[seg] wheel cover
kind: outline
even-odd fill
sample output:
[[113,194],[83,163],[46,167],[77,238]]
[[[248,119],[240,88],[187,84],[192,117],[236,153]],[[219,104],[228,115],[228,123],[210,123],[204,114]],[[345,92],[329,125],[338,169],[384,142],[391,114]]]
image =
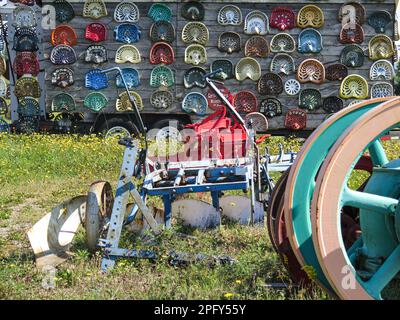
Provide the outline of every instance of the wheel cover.
[[239,34],[234,32],[224,32],[219,36],[217,48],[222,52],[225,52],[230,54],[236,52],[240,52],[241,50],[241,39]]
[[297,78],[300,83],[305,83],[309,82],[319,84],[323,83],[325,79],[325,68],[323,64],[319,61],[315,59],[307,59],[302,62],[298,68],[297,74]]
[[368,20],[368,24],[373,27],[376,33],[385,33],[387,26],[393,21],[392,16],[389,12],[385,11],[376,11],[369,16]]
[[242,13],[239,7],[232,5],[226,5],[220,9],[217,19],[219,24],[222,25],[231,25],[235,26],[237,25],[241,25],[243,21],[243,18]]
[[340,58],[340,62],[348,67],[354,68],[358,68],[362,66],[364,63],[364,53],[362,48],[358,45],[348,45],[342,50]]
[[300,82],[295,79],[290,79],[285,82],[284,89],[286,94],[292,96],[299,94],[300,90],[301,90],[301,86]]
[[171,44],[175,39],[176,34],[175,33],[175,29],[173,25],[170,22],[166,21],[157,21],[152,24],[150,31],[150,38],[152,42],[158,42],[163,41]]
[[306,128],[307,122],[307,114],[304,110],[298,109],[290,109],[285,116],[285,126],[287,129],[294,130],[302,130]]
[[310,27],[315,28],[321,28],[324,24],[324,14],[322,10],[318,7],[314,5],[307,5],[303,7],[302,7],[298,13],[297,18],[297,26],[300,28],[306,28]]
[[68,1],[62,0],[56,0],[51,4],[54,6],[56,13],[56,20],[61,23],[68,22],[72,20],[75,16],[75,14],[74,10],[72,6]]
[[108,15],[105,3],[101,0],[85,0],[84,6],[83,8],[83,12],[82,16],[94,19],[99,19]]
[[66,65],[75,63],[77,59],[76,54],[74,50],[71,46],[65,45],[57,45],[59,46],[54,47],[51,52],[50,57],[51,62],[56,65]]
[[20,98],[28,96],[36,98],[40,98],[41,94],[41,89],[38,82],[37,78],[33,77],[22,77],[16,81],[14,92],[16,97]]
[[296,19],[296,15],[291,8],[283,7],[275,7],[272,12],[271,14],[270,23],[270,27],[275,28],[281,31],[293,29],[295,26]]
[[261,77],[258,82],[258,88],[257,86],[258,92],[262,95],[269,95],[276,96],[282,93],[283,91],[283,82],[281,77],[277,74],[270,72],[268,72]]
[[251,112],[246,115],[245,118],[246,127],[251,128],[257,132],[266,132],[268,129],[268,121],[266,117],[261,113],[257,112]]
[[17,51],[18,52],[35,52],[39,50],[38,44],[39,42],[38,38],[35,32],[31,29],[22,28],[17,31],[15,35],[14,40],[13,50]]
[[85,39],[87,39],[94,42],[101,42],[106,40],[107,38],[107,29],[105,25],[101,23],[92,23],[88,25],[87,25],[85,29]]
[[299,53],[317,53],[321,52],[323,48],[322,43],[322,38],[321,34],[317,30],[309,28],[302,31],[299,35],[298,45],[298,49]]
[[200,22],[188,22],[184,27],[182,31],[182,41],[186,44],[194,44],[192,43],[200,44],[204,46],[206,46],[209,40],[209,31],[205,24]]
[[369,56],[371,60],[387,59],[392,57],[395,53],[394,47],[391,38],[385,35],[376,35],[370,40],[369,45]]
[[87,95],[84,100],[84,107],[94,112],[98,112],[107,107],[108,101],[108,100],[105,96],[105,95],[99,92],[92,92]]
[[374,62],[370,69],[370,80],[374,81],[379,80],[389,80],[387,81],[393,80],[395,73],[394,68],[391,62],[387,60],[379,60],[375,62]]
[[318,89],[314,89],[309,88],[301,90],[299,97],[299,106],[301,109],[305,109],[311,111],[318,109],[321,106],[322,102],[322,96]]
[[234,103],[233,104],[236,110],[241,113],[250,113],[255,112],[257,111],[257,107],[258,105],[256,96],[251,92],[249,91],[240,91],[235,95],[234,99]]
[[258,10],[254,10],[247,14],[245,18],[244,33],[247,34],[252,34],[265,35],[269,33],[269,20],[268,16],[264,13]]
[[255,35],[257,36],[253,36],[246,41],[245,46],[245,56],[250,57],[257,57],[264,58],[268,56],[269,52],[269,47],[267,39],[265,37],[259,36]]
[[28,6],[24,5],[23,6],[19,6],[14,9],[13,12],[13,25],[17,28],[33,28],[37,26],[37,22],[35,17],[35,13],[34,9]]
[[185,72],[184,77],[184,84],[185,88],[189,89],[195,87],[206,88],[207,84],[204,78],[207,72],[203,68],[199,67],[192,67]]
[[341,81],[348,75],[348,71],[347,67],[343,64],[339,64],[341,63],[337,64],[334,64],[327,67],[326,66],[325,74],[325,78],[330,81]]
[[365,99],[368,97],[369,91],[368,84],[366,80],[361,76],[357,75],[349,75],[342,81],[340,89],[340,97],[344,99],[349,99],[353,98],[358,99]]
[[222,69],[222,71],[217,74],[213,77],[214,79],[227,80],[235,78],[234,69],[233,63],[230,60],[226,59],[219,59],[213,61],[210,67],[210,71],[212,72],[218,70],[218,69]]
[[54,29],[51,35],[52,45],[57,45],[62,44],[66,45],[73,46],[77,44],[77,36],[75,30],[71,27],[67,25],[60,25]]
[[393,87],[390,83],[384,82],[377,82],[379,83],[375,83],[371,88],[371,98],[377,98],[390,97],[394,95],[394,91]]
[[64,93],[60,93],[53,97],[52,102],[51,110],[54,112],[60,112],[64,111],[68,112],[72,112],[76,110],[76,104],[74,99],[70,94]]
[[322,109],[327,113],[330,114],[335,113],[342,109],[344,105],[343,100],[335,96],[331,96],[326,98],[325,98],[322,105]]
[[[319,260],[325,274],[340,298],[345,299],[381,299],[381,292],[388,282],[398,273],[399,241],[394,231],[394,221],[388,222],[386,215],[378,212],[372,205],[377,202],[371,197],[378,194],[393,204],[387,207],[385,211],[397,205],[400,196],[399,183],[399,159],[388,163],[386,155],[378,150],[382,147],[374,141],[399,123],[399,99],[397,98],[380,105],[362,115],[340,135],[328,154],[316,182],[311,210],[313,217],[312,221],[313,240]],[[355,161],[366,148],[380,156],[375,163],[384,169],[375,168],[371,178],[365,188],[365,193],[369,193],[367,206],[360,210],[360,218],[363,237],[362,247],[365,251],[356,250],[356,254],[360,255],[359,266],[353,266],[339,238],[341,234],[335,225],[339,220],[337,214],[343,204],[354,203],[355,192],[345,187],[349,172],[353,167]],[[350,290],[342,285],[343,279],[343,267],[347,267],[355,282]],[[328,189],[329,182],[329,198],[324,196]],[[378,261],[374,256],[386,261]],[[386,235],[379,237],[375,234]],[[360,193],[356,193],[359,200]],[[363,280],[363,277],[370,280]]]
[[158,109],[167,109],[172,107],[173,103],[173,96],[171,92],[170,92],[166,89],[160,89],[152,93],[150,100],[151,105],[155,108]]
[[200,93],[196,92],[191,92],[186,95],[182,103],[182,108],[185,112],[190,113],[194,113],[197,115],[201,115],[199,116],[205,115],[208,105],[208,103],[206,97]]
[[285,33],[280,33],[276,35],[275,34],[271,41],[271,52],[273,52],[277,53],[282,52],[290,53],[294,51],[296,46],[295,47],[295,42],[294,38],[290,35]]
[[171,22],[172,16],[172,12],[170,8],[166,5],[158,3],[154,3],[149,10],[148,15],[154,22],[161,21],[166,21]]
[[386,99],[376,99],[345,108],[330,117],[319,127],[314,131],[298,153],[290,172],[285,193],[285,220],[290,242],[296,256],[301,265],[314,266],[318,280],[329,292],[330,286],[323,273],[318,261],[311,238],[311,224],[310,209],[313,187],[313,183],[320,167],[329,151],[330,147],[334,144],[341,133],[363,114],[375,107]]
[[[40,67],[38,59],[35,53],[31,52],[17,52],[16,56],[13,63],[13,69],[16,73],[19,78],[25,74],[29,74],[33,76],[37,76],[40,71]],[[0,57],[0,76],[4,74],[6,70],[6,66],[4,58]]]
[[[124,77],[124,79],[129,89],[135,88],[139,86],[140,84],[140,78],[139,73],[136,69],[132,68],[124,68],[121,70]],[[125,88],[122,78],[120,74],[117,74],[116,79],[116,84],[117,88]]]
[[193,44],[188,46],[185,50],[185,63],[194,65],[196,66],[201,64],[205,64],[207,61],[207,55],[206,48],[201,45],[197,44]]
[[36,99],[29,97],[25,97],[20,99],[19,98],[17,111],[19,115],[27,117],[39,116],[40,114],[40,107],[38,102]]
[[141,62],[141,56],[139,51],[135,46],[130,44],[126,44],[118,48],[115,57],[115,63],[120,64],[128,62],[135,64],[137,64]]
[[162,86],[169,87],[173,85],[175,81],[173,72],[169,67],[161,65],[154,68],[153,69],[151,73],[150,80],[150,85],[153,87],[158,87]]
[[139,41],[141,37],[141,31],[139,27],[137,25],[129,23],[124,23],[116,26],[114,30],[114,37],[116,41],[128,44],[135,43]]
[[292,74],[295,70],[295,63],[293,58],[289,55],[285,53],[279,53],[274,56],[271,62],[270,67],[270,71],[274,73],[288,76],[288,75]]
[[352,44],[357,43],[355,44],[360,44],[364,42],[364,31],[361,25],[357,24],[355,25],[355,29],[351,28],[351,24],[347,23],[342,27],[339,38],[341,44]]
[[205,11],[203,4],[197,1],[190,1],[185,3],[184,3],[181,9],[181,16],[187,20],[196,21],[201,21],[204,19]]
[[115,21],[120,23],[124,22],[135,23],[139,21],[140,17],[140,13],[138,8],[136,5],[133,1],[121,1],[116,7],[114,11],[114,19]]
[[62,88],[65,88],[72,85],[74,83],[73,72],[71,69],[67,68],[57,68],[52,74],[51,80],[52,84]]
[[85,53],[85,61],[88,62],[92,62],[98,64],[100,64],[108,61],[107,52],[106,48],[104,46],[100,45],[92,45],[87,48],[87,49]]
[[271,118],[282,115],[282,107],[281,103],[278,99],[274,98],[268,98],[261,101],[259,111],[263,114],[268,118]]
[[150,63],[153,64],[163,64],[168,65],[173,63],[175,59],[175,56],[173,48],[167,43],[161,42],[160,42],[153,44],[153,45],[150,50]]
[[[127,92],[122,92],[118,97],[116,101],[116,110],[119,112],[128,112],[133,111],[133,107],[129,99]],[[137,92],[131,91],[130,90],[130,94],[133,98],[140,112],[144,109],[144,105],[141,97]]]
[[85,87],[89,89],[96,90],[100,90],[104,89],[108,87],[108,80],[107,75],[97,68],[86,73],[85,78]]

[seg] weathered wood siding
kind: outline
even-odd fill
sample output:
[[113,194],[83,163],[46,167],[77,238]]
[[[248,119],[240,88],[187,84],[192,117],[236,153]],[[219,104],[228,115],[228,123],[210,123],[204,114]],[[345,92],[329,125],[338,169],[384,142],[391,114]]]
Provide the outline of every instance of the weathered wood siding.
[[[342,25],[337,18],[339,8],[345,1],[303,1],[287,0],[283,1],[202,1],[206,10],[204,22],[210,31],[210,40],[207,46],[208,61],[204,66],[207,70],[213,60],[224,58],[229,58],[235,65],[244,55],[244,44],[250,36],[243,33],[243,26],[220,26],[217,22],[217,13],[222,6],[233,2],[241,8],[244,18],[248,12],[258,9],[270,15],[273,8],[278,5],[290,5],[296,13],[304,5],[313,3],[319,6],[325,14],[325,26],[319,29],[323,37],[323,50],[320,54],[308,55],[300,54],[296,51],[292,54],[297,67],[303,59],[314,57],[326,64],[338,62],[339,56],[344,46],[337,40]],[[71,66],[75,72],[75,85],[65,90],[73,95],[77,103],[79,111],[88,112],[83,106],[83,100],[89,92],[84,86],[84,75],[91,69],[100,66],[84,62],[84,51],[92,43],[84,38],[84,30],[86,25],[95,21],[82,16],[83,1],[70,1],[74,6],[76,17],[69,23],[75,28],[78,35],[78,45],[74,47],[78,57],[78,62]],[[136,90],[142,97],[145,106],[144,113],[158,113],[152,107],[149,100],[151,93],[156,89],[149,86],[150,72],[154,66],[149,63],[149,54],[151,43],[148,35],[152,22],[146,15],[153,2],[135,1],[140,10],[140,20],[139,24],[142,30],[142,38],[135,45],[140,51],[142,58],[142,63],[135,65],[131,65],[139,71],[141,78],[141,86]],[[172,1],[163,1],[168,3],[173,12],[173,22],[176,27],[177,36],[173,46],[176,56],[176,61],[170,67],[175,71],[176,83],[170,90],[174,93],[175,101],[174,107],[166,112],[170,114],[182,113],[181,102],[186,94],[190,91],[183,87],[183,75],[191,66],[184,63],[184,52],[187,45],[181,41],[181,30],[188,21],[181,17],[180,12],[182,2]],[[96,21],[103,23],[108,26],[108,40],[102,44],[107,48],[109,61],[99,67],[107,68],[115,65],[114,58],[117,48],[122,44],[115,41],[112,32],[117,24],[113,19],[113,11],[118,1],[106,2],[109,16]],[[228,54],[220,52],[217,48],[218,35],[226,31],[235,31],[241,35],[243,50],[238,53]],[[360,1],[365,7],[367,16],[377,10],[386,10],[394,14],[394,0],[381,1],[371,0]],[[46,71],[47,108],[50,109],[52,98],[63,89],[53,87],[50,80],[52,71],[57,68],[47,60],[43,65]],[[320,85],[312,84],[303,84],[302,88],[316,88],[321,91],[323,97],[334,95],[339,95],[340,82],[326,82]],[[241,90],[250,90],[256,94],[256,83],[249,80],[242,82],[231,79],[224,84],[234,93]],[[120,91],[115,86],[115,82],[109,81],[109,88],[103,91],[109,99],[109,104],[105,112],[115,112],[115,101]],[[316,128],[326,116],[321,109],[308,114],[308,128]],[[290,107],[295,109],[298,105],[298,96],[291,97],[283,93],[278,98],[282,102],[284,115]],[[355,73],[363,76],[369,80],[369,70],[372,62],[367,57],[362,68],[350,70],[350,73]],[[365,34],[365,40],[362,46],[367,52],[369,39],[376,34],[366,22],[363,26]],[[284,129],[284,116],[269,119],[270,129]],[[266,58],[258,60],[264,73],[269,71],[270,65],[273,55],[271,54]],[[50,37],[51,31],[46,31],[44,37],[44,50],[48,55],[52,48]],[[288,31],[296,40],[301,29],[296,28]],[[269,42],[279,30],[271,29],[270,34],[266,36]],[[386,34],[393,37],[393,24],[387,28]],[[294,73],[290,76],[282,78],[285,80],[296,77]],[[258,101],[266,98],[257,94]],[[125,68],[129,65],[119,65]],[[200,88],[192,91],[202,91]],[[208,90],[204,88],[203,93]]]

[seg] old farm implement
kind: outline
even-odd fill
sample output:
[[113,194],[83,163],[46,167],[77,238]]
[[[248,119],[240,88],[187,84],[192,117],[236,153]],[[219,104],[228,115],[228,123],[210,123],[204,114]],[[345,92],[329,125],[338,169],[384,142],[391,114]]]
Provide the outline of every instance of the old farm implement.
[[[106,270],[112,267],[117,257],[156,258],[157,251],[127,249],[119,247],[122,229],[125,227],[137,233],[142,233],[147,228],[157,235],[165,228],[170,228],[173,217],[192,227],[205,228],[220,224],[222,214],[235,221],[252,224],[263,220],[264,210],[274,185],[269,175],[270,171],[286,171],[295,158],[295,153],[285,153],[282,146],[279,155],[271,157],[267,151],[262,157],[257,144],[270,136],[256,137],[254,127],[262,124],[256,113],[244,120],[235,109],[229,100],[218,88],[211,78],[220,73],[222,68],[203,76],[207,84],[223,102],[225,106],[206,119],[188,129],[194,139],[187,152],[164,158],[156,158],[148,156],[148,143],[144,126],[134,97],[130,92],[120,67],[101,71],[105,74],[115,71],[119,73],[126,89],[142,137],[141,142],[130,137],[123,138],[118,142],[126,147],[115,196],[108,182],[99,181],[92,184],[85,202],[74,210],[66,209],[77,216],[80,209],[84,217],[88,248],[92,251],[102,248],[103,252],[102,270]],[[155,196],[162,197],[164,207],[161,214],[154,211],[148,204],[149,198]],[[211,205],[203,201],[183,198],[191,193],[210,193],[212,201]],[[29,233],[31,242],[37,255],[44,252],[34,244],[45,233],[38,236],[39,229],[33,228]],[[41,266],[57,255],[57,248],[52,252],[48,239],[41,241],[46,244],[48,259],[41,257]],[[243,191],[248,193],[248,197],[235,195],[224,196],[225,191]],[[171,257],[178,261],[182,254],[171,253]],[[139,184],[141,177],[144,183]]]
[[[201,22],[204,11],[198,10],[198,21],[185,22],[181,40],[186,46],[183,57],[173,51],[176,33],[173,21],[181,22],[166,4],[152,4],[145,17],[152,18],[150,56],[148,60],[151,65],[150,86],[155,91],[145,100],[131,90],[141,83],[136,71],[117,68],[84,72],[86,89],[106,89],[110,72],[117,72],[116,87],[127,90],[118,96],[116,110],[134,118],[139,134],[136,138],[124,137],[119,142],[125,149],[115,192],[107,181],[92,183],[88,195],[76,197],[56,207],[36,224],[28,233],[38,266],[56,265],[66,259],[74,236],[80,224],[85,226],[87,245],[91,252],[99,250],[102,256],[101,268],[105,271],[113,268],[117,258],[140,258],[157,259],[161,253],[153,246],[145,249],[130,245],[122,247],[122,237],[125,230],[151,240],[176,222],[202,229],[220,225],[222,216],[241,223],[255,224],[265,218],[272,244],[294,283],[306,286],[316,283],[336,299],[375,299],[398,298],[400,267],[400,157],[398,149],[388,150],[386,140],[398,141],[400,122],[400,98],[394,97],[392,81],[395,74],[391,60],[396,52],[387,26],[394,20],[388,13],[389,1],[380,2],[381,11],[367,13],[363,5],[357,2],[340,3],[339,15],[333,10],[324,10],[338,3],[308,4],[293,12],[287,8],[276,8],[268,15],[251,4],[242,12],[242,4],[219,7],[209,1],[209,8],[218,8],[218,26],[243,25],[242,35],[226,29],[215,39],[220,56],[210,64],[211,73],[202,68],[210,57],[209,43],[215,32]],[[186,146],[173,154],[150,155],[150,144],[144,123],[149,123],[146,101],[154,108],[168,112],[177,100],[171,91],[183,92],[182,82],[185,89],[195,88],[208,89],[208,93],[188,92],[183,98],[182,111],[197,117],[206,116],[207,106],[215,112],[203,120],[186,126],[182,133],[165,130],[158,137],[174,134],[174,139]],[[290,132],[316,128],[298,153],[286,152],[282,145],[280,155],[272,156],[258,144],[268,136],[259,137],[255,133],[268,131],[266,116],[274,123],[277,117]],[[115,48],[115,63],[145,63],[144,55],[132,44],[145,34],[126,26],[116,29],[116,42],[129,41]],[[75,64],[80,56],[67,44],[58,44],[49,55],[52,65]],[[106,105],[106,96],[98,91],[79,100],[97,116]],[[34,79],[23,77],[15,92],[20,96],[34,96],[44,98]],[[257,84],[253,91],[242,88],[232,97],[228,89],[211,79],[237,80],[237,85],[252,81]],[[67,105],[75,109],[74,97],[51,88],[53,107]],[[107,50],[96,44],[84,54],[87,61],[99,63],[107,60]],[[63,68],[53,76],[57,87],[73,85],[72,73]],[[105,39],[105,25],[90,23],[86,40]],[[332,25],[348,14],[354,28],[346,24],[338,27],[337,41],[326,41],[327,29],[331,40]],[[172,262],[205,259],[203,254],[190,255],[172,251],[167,253]],[[176,81],[172,66],[180,58],[187,66],[182,81]],[[338,58],[331,62],[309,59],[309,53],[325,58],[330,49]],[[225,56],[242,51],[243,34],[248,35],[243,56],[233,62]],[[259,60],[273,54],[268,72],[264,73]],[[37,41],[24,32],[32,51],[36,50]],[[162,198],[163,209],[153,208],[151,199]],[[284,172],[274,185],[270,176],[271,171]],[[94,17],[101,20],[108,13],[103,5]],[[334,87],[332,81],[338,81],[336,95],[323,96]],[[231,257],[211,257],[220,262],[231,262]],[[200,201],[196,194],[208,195],[209,202]],[[131,22],[140,18],[134,7]],[[35,74],[35,63],[24,66]],[[314,117],[326,119],[317,127]],[[371,1],[365,4],[369,12],[375,4]],[[280,32],[267,39],[271,33],[270,28]],[[114,20],[120,23],[122,18],[117,14]],[[21,75],[27,70],[15,67]],[[20,91],[27,88],[31,90],[28,94]],[[291,35],[282,31],[292,29]],[[90,17],[90,9],[83,15]],[[306,58],[296,62],[298,56]]]
[[[302,148],[290,170],[282,176],[272,196],[267,216],[270,235],[275,247],[281,256],[293,280],[305,284],[315,281],[333,296],[343,299],[369,299],[394,298],[398,289],[398,274],[400,270],[399,240],[400,156],[398,152],[391,156],[395,158],[391,162],[386,155],[381,140],[396,139],[396,134],[387,135],[389,131],[399,127],[400,117],[400,98],[380,98],[359,103],[342,110],[326,120],[311,136]],[[362,185],[355,187],[349,182],[355,170],[367,171],[369,177]]]
[[[117,258],[125,257],[157,259],[158,251],[119,247],[123,228],[135,233],[147,235],[143,231],[149,228],[156,236],[176,218],[195,227],[206,228],[220,223],[221,214],[242,222],[252,222],[262,219],[265,208],[268,230],[272,243],[293,281],[306,286],[316,282],[333,297],[343,299],[377,299],[397,297],[400,266],[399,202],[400,198],[400,153],[392,153],[390,161],[383,148],[384,140],[398,140],[396,132],[400,122],[400,97],[372,99],[352,105],[332,115],[311,135],[298,154],[284,152],[270,160],[268,154],[260,157],[252,125],[243,126],[247,145],[241,156],[226,158],[220,155],[215,158],[174,162],[148,156],[144,134],[142,143],[126,137],[119,142],[126,147],[115,197],[108,182],[102,181],[92,184],[88,196],[75,198],[57,207],[34,226],[28,233],[37,258],[37,265],[59,264],[64,258],[82,218],[86,229],[88,248],[93,251],[100,248],[103,256],[101,269],[106,270],[113,267]],[[208,84],[224,102],[229,113],[240,124],[246,124],[211,80],[209,74],[204,77]],[[209,258],[201,254],[191,255],[172,251],[167,253],[172,262],[193,261]],[[211,193],[212,204],[188,198],[184,195],[200,192]],[[157,211],[149,205],[149,197],[162,196],[165,210]],[[351,178],[356,171],[365,171],[368,178],[357,185],[351,184]],[[249,197],[222,195],[229,190],[248,190]],[[268,173],[272,170],[284,172],[276,185],[272,183]],[[220,262],[232,262],[230,257],[211,257]],[[121,71],[117,68],[103,72]],[[135,100],[130,100],[135,109]]]

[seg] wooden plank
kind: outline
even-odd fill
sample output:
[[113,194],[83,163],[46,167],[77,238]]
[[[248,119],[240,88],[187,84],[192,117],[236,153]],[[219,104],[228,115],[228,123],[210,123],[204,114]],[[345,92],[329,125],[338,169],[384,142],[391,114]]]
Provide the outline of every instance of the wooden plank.
[[[107,40],[104,44],[108,50],[109,61],[100,66],[84,62],[84,51],[92,43],[84,38],[85,25],[94,21],[81,16],[83,5],[82,1],[72,1],[77,15],[70,24],[75,27],[78,35],[78,45],[74,47],[79,58],[77,63],[71,66],[75,71],[76,84],[65,90],[75,97],[80,111],[88,112],[83,107],[83,100],[89,92],[84,86],[84,75],[94,67],[108,68],[116,65],[114,61],[115,53],[121,44],[115,41],[113,37],[113,30],[117,24],[112,17],[112,13],[118,1],[106,1],[109,16],[96,21],[106,24],[109,31]],[[207,48],[208,61],[203,67],[208,70],[211,62],[217,59],[230,59],[235,65],[244,55],[244,50],[230,55],[219,51],[217,45],[220,34],[227,31],[234,31],[240,33],[243,49],[246,41],[251,36],[243,34],[243,27],[221,26],[217,23],[217,14],[220,8],[226,4],[234,3],[240,7],[244,16],[252,10],[259,9],[270,15],[273,8],[282,1],[202,1],[206,10],[204,23],[209,27],[210,38]],[[341,26],[337,19],[338,11],[343,1],[320,0],[317,4],[323,10],[325,17],[325,26],[319,30],[323,37],[324,50],[318,55],[304,55],[297,52],[292,54],[297,67],[303,59],[312,57],[318,59],[325,64],[336,63],[344,46],[337,41]],[[149,86],[150,73],[153,67],[149,62],[149,54],[151,43],[148,36],[152,21],[147,16],[147,12],[154,1],[135,1],[139,8],[141,17],[139,25],[142,31],[142,37],[136,45],[142,56],[142,62],[136,65],[126,64],[119,66],[124,67],[134,67],[139,71],[141,78],[141,86],[136,90],[142,97],[145,106],[144,113],[161,113],[150,106],[150,96],[155,89]],[[181,32],[187,21],[180,16],[181,2],[172,1],[166,1],[172,10],[173,14],[172,20],[177,32],[177,38],[172,45],[175,51],[176,61],[170,67],[175,71],[176,83],[171,89],[175,98],[175,102],[173,108],[167,111],[169,115],[182,113],[180,105],[185,95],[191,91],[206,93],[208,89],[195,89],[189,90],[183,87],[183,75],[191,66],[184,63],[183,59],[186,46],[181,39]],[[53,87],[50,82],[51,74],[57,67],[46,60],[41,64],[46,71],[47,107],[50,108],[52,98],[63,90]],[[256,83],[248,80],[241,82],[234,80],[228,80],[225,84],[233,93],[243,90],[249,90],[256,94],[258,101],[266,98],[257,94]],[[386,10],[394,13],[394,1],[365,0],[360,2],[364,5],[368,15],[377,10]],[[316,88],[321,91],[323,97],[338,95],[340,83],[327,81],[321,85],[305,84],[302,88]],[[108,89],[103,91],[110,101],[104,112],[115,112],[114,104],[118,95],[123,90],[115,88],[114,81],[110,81]],[[293,97],[282,94],[278,97],[282,104],[284,113],[291,108],[296,108],[298,104],[298,97]],[[321,109],[308,114],[308,128],[315,128],[326,116]],[[369,75],[369,69],[373,62],[366,57],[365,63],[361,68],[350,70],[350,73],[359,74],[368,79]],[[361,46],[367,51],[368,42],[376,33],[366,22],[363,26],[365,33],[365,40]],[[50,30],[44,33],[44,51],[48,56],[52,48]],[[284,117],[278,117],[269,120],[270,128],[275,129],[283,128]],[[263,72],[268,72],[273,54],[264,59],[258,59]],[[311,3],[304,1],[286,0],[296,12],[303,6]],[[287,32],[297,39],[300,29],[296,28]],[[273,29],[266,37],[269,42],[277,31]],[[386,33],[389,37],[393,35],[393,25],[390,25]],[[296,76],[283,77],[284,81]]]

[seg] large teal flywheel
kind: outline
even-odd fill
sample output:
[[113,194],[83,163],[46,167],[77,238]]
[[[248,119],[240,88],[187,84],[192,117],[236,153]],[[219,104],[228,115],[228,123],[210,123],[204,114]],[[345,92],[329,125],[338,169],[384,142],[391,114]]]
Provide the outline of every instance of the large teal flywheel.
[[[329,118],[317,128],[306,142],[297,157],[291,169],[285,193],[285,218],[287,230],[292,247],[300,263],[304,266],[310,266],[314,268],[318,282],[331,293],[333,293],[331,286],[324,274],[318,260],[312,239],[312,231],[311,224],[310,207],[316,180],[319,170],[332,146],[345,130],[364,114],[389,99],[374,99],[357,104],[344,109]],[[379,162],[379,154],[378,154],[375,161]]]
[[[400,151],[392,150],[393,161],[389,161],[379,141],[382,135],[400,126],[400,98],[395,98],[390,101],[383,103],[367,112],[358,119],[345,130],[330,149],[318,174],[312,198],[311,212],[312,239],[318,260],[326,278],[339,298],[352,300],[369,299],[399,299],[400,295],[400,183]],[[346,206],[359,209],[360,228],[361,236],[349,250],[344,247],[340,225],[342,208]],[[375,165],[372,174],[363,190],[353,190],[348,186],[349,172],[359,157],[367,149]]]

